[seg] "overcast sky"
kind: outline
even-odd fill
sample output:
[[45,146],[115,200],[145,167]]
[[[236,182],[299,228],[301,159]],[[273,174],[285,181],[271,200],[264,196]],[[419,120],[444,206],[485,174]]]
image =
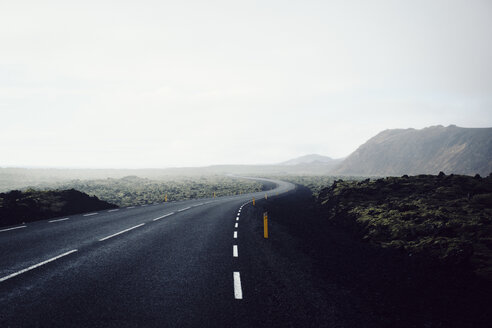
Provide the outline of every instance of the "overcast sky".
[[317,153],[336,158],[346,156],[383,129],[455,124],[466,127],[492,127],[492,1],[432,1],[332,1],[288,0],[206,1],[121,1],[48,1],[0,0],[0,166],[111,167],[128,168],[266,163],[280,162],[304,154]]

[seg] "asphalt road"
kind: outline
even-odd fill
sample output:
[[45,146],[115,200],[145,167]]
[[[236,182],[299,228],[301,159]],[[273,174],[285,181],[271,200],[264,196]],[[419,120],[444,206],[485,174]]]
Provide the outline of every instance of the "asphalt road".
[[[25,226],[0,229],[0,327],[184,327],[339,326],[325,291],[320,291],[297,270],[303,261],[293,265],[263,237],[262,215],[265,192],[238,196],[167,203],[76,215],[30,223]],[[266,192],[270,200],[292,194],[295,188],[289,183],[278,181],[277,188]],[[314,313],[324,312],[331,321],[318,322],[310,319]],[[252,197],[256,197],[256,207],[251,203]]]

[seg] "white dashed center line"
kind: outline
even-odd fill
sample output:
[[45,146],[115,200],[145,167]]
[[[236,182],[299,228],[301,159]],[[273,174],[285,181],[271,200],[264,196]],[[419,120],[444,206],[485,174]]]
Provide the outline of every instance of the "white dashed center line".
[[158,220],[172,215],[176,213],[174,212],[172,212],[170,213],[157,218],[153,219],[153,221],[157,221]]
[[238,228],[238,223],[235,223],[235,228]]
[[237,231],[234,231],[234,238],[237,239]]
[[233,272],[234,288],[234,293],[235,299],[242,299],[242,290],[241,286],[240,273],[238,272]]
[[23,228],[28,227],[24,225],[25,226],[20,226],[9,228],[4,229],[0,230],[0,232],[2,232],[12,230]]
[[0,282],[2,282],[6,280],[26,272],[34,269],[48,263],[56,260],[60,258],[68,255],[72,253],[77,252],[77,249],[73,249],[75,250],[72,250],[52,258],[34,265],[27,268],[11,274],[2,278],[0,278]]
[[240,216],[236,217],[236,221],[239,221],[239,217]]
[[238,257],[238,247],[237,245],[233,245],[233,257]]
[[68,218],[61,218],[63,219],[58,219],[47,221],[50,223],[64,221],[70,219]]
[[84,217],[91,216],[99,214],[96,212],[94,213],[85,214],[83,215]]
[[119,232],[103,238],[98,241],[103,241],[116,236],[129,231],[135,229],[144,225],[146,224],[144,223],[138,225],[124,230]]

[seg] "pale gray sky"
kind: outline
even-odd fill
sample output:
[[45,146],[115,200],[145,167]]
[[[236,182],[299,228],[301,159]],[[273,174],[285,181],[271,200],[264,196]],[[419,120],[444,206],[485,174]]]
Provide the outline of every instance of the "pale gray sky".
[[113,167],[156,167],[228,164],[274,163],[308,153],[318,153],[334,157],[346,156],[372,136],[387,128],[421,128],[436,124],[470,127],[492,127],[492,1],[442,1],[328,1],[251,1],[141,1],[42,1],[0,0],[0,166]]

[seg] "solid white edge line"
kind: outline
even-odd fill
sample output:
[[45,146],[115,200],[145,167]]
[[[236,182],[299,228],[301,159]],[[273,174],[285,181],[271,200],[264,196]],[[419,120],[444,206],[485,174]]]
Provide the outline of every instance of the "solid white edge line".
[[0,282],[2,282],[6,280],[26,272],[58,259],[62,257],[66,256],[72,253],[77,252],[77,248],[73,250],[69,251],[60,255],[56,256],[52,258],[39,263],[31,266],[27,268],[11,274],[2,278],[0,278]]
[[238,272],[233,272],[234,288],[234,293],[235,299],[242,299],[242,290],[241,286],[240,273]]
[[189,209],[192,207],[187,207],[177,210],[177,212],[181,212]]
[[129,228],[119,232],[103,238],[101,239],[99,239],[99,241],[103,241],[116,236],[129,231],[144,225],[146,224],[144,223],[137,225],[133,227]]
[[154,221],[167,217],[172,215],[176,213],[174,212],[172,212],[170,213],[154,219],[152,220]]
[[50,223],[62,221],[68,220],[70,218],[61,218],[63,219],[58,219],[47,221]]
[[235,223],[235,228],[238,228],[238,223]]
[[95,212],[93,213],[85,214],[83,215],[84,217],[96,215],[99,213]]
[[119,209],[110,209],[112,210],[108,210],[108,212],[112,212],[119,211]]
[[237,245],[233,245],[233,257],[238,257],[238,247]]
[[237,239],[237,231],[234,231],[234,238]]
[[129,206],[131,207],[127,207],[127,209],[132,209],[136,207],[134,206]]
[[12,230],[23,228],[28,227],[24,225],[25,226],[20,226],[9,228],[4,229],[0,230],[0,232],[2,232]]

